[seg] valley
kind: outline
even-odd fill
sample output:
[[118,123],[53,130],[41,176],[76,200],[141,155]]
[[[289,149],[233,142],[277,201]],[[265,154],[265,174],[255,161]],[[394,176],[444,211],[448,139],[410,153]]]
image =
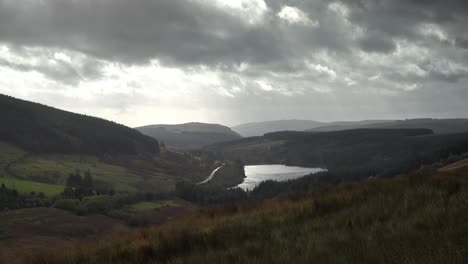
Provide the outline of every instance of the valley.
[[[261,257],[260,263],[282,263],[283,259],[276,259],[274,254],[287,244],[286,257],[300,263],[309,258],[316,258],[324,263],[337,260],[330,250],[350,246],[363,237],[375,235],[375,242],[390,247],[395,245],[379,233],[400,224],[403,229],[391,229],[408,242],[420,238],[437,224],[420,219],[430,216],[440,222],[440,211],[432,207],[443,202],[452,204],[444,211],[454,217],[467,217],[457,211],[464,208],[468,146],[468,132],[446,133],[432,131],[434,122],[447,126],[454,120],[422,122],[428,127],[354,128],[330,131],[281,131],[245,138],[225,126],[196,123],[168,126],[150,126],[136,130],[104,120],[76,114],[0,95],[0,108],[11,114],[0,117],[11,125],[0,128],[0,260],[17,263],[63,263],[64,258],[70,263],[106,263],[105,259],[113,259],[112,263],[178,262],[203,263],[230,259],[234,262],[245,262],[253,253]],[[451,252],[441,251],[437,257],[454,254],[454,260],[463,255],[454,231],[442,228],[429,243],[435,244],[442,238],[455,243]],[[351,251],[341,252],[343,259],[366,264],[359,256],[374,257],[355,248]],[[412,247],[412,251],[388,251],[400,258],[414,258],[425,249]],[[301,254],[291,246],[293,236],[303,242],[311,255]],[[383,254],[373,244],[369,243],[360,247]],[[413,225],[424,226],[420,231],[405,233]],[[400,217],[385,211],[384,207],[394,208]],[[21,259],[13,258],[19,251],[28,253]],[[396,198],[402,195],[409,198],[403,203]],[[266,247],[262,241],[269,241],[271,248]],[[52,244],[58,251],[43,246]],[[457,232],[465,231],[456,223]],[[417,217],[408,212],[415,209]],[[249,235],[255,230],[258,236]],[[377,121],[384,127],[385,121]]]

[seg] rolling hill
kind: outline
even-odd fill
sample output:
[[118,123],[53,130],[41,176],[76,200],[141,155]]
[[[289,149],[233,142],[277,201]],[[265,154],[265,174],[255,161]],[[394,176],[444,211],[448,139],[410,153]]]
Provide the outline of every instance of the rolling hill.
[[247,123],[232,127],[233,130],[245,137],[263,136],[264,134],[283,131],[300,131],[323,132],[346,130],[363,128],[390,129],[421,128],[425,128],[433,130],[437,134],[468,132],[468,119],[440,119],[422,118],[420,119],[392,120],[372,120],[350,121],[320,122],[309,120],[282,120],[262,122]]
[[267,133],[275,132],[280,131],[301,131],[325,125],[325,123],[309,120],[275,120],[273,121],[257,122],[242,124],[232,127],[232,130],[245,137],[261,136]]
[[227,127],[216,124],[194,123],[185,123],[187,124],[169,125],[152,125],[135,128],[137,130],[146,135],[157,139],[162,142],[170,149],[197,149],[212,144],[220,142],[236,140],[241,138],[241,136]]
[[238,125],[231,128],[244,137],[248,137],[263,136],[264,134],[283,131],[303,131],[323,127],[340,127],[344,126],[348,127],[355,126],[363,126],[371,124],[376,124],[384,122],[389,122],[389,120],[373,120],[351,121],[323,122],[321,122],[310,120],[273,120],[275,121],[257,122],[249,123]]

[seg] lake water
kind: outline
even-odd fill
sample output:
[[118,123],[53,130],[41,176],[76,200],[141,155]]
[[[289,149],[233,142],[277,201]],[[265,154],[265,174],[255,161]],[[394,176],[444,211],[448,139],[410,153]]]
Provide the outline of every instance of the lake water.
[[293,166],[277,165],[250,165],[244,167],[246,177],[243,182],[237,186],[245,190],[251,190],[261,182],[269,180],[281,181],[285,181],[302,177],[310,174],[315,173],[326,171],[325,169],[317,168],[309,168]]

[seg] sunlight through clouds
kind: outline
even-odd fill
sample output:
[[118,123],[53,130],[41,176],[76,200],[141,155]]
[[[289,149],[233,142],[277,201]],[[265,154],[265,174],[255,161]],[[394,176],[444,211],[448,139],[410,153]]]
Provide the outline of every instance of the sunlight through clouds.
[[315,27],[319,27],[319,24],[320,25],[318,21],[312,21],[308,16],[308,15],[298,8],[289,6],[284,6],[279,13],[276,15],[290,24],[301,24],[310,26]]
[[268,7],[264,1],[265,0],[238,0],[234,1],[228,0],[195,0],[200,1],[208,3],[216,6],[219,8],[224,10],[229,13],[233,13],[239,17],[239,19],[247,21],[251,25],[255,25],[260,23],[263,21],[264,17],[268,11]]

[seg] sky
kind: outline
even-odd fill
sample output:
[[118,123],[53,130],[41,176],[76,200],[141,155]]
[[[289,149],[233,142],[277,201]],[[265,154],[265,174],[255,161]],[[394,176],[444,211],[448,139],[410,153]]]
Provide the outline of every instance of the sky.
[[462,0],[220,0],[0,0],[0,93],[53,106],[61,109],[101,117],[131,126],[164,123],[172,124],[194,121],[234,125],[247,122],[281,119],[308,119],[322,121],[432,117],[468,117],[468,1]]

